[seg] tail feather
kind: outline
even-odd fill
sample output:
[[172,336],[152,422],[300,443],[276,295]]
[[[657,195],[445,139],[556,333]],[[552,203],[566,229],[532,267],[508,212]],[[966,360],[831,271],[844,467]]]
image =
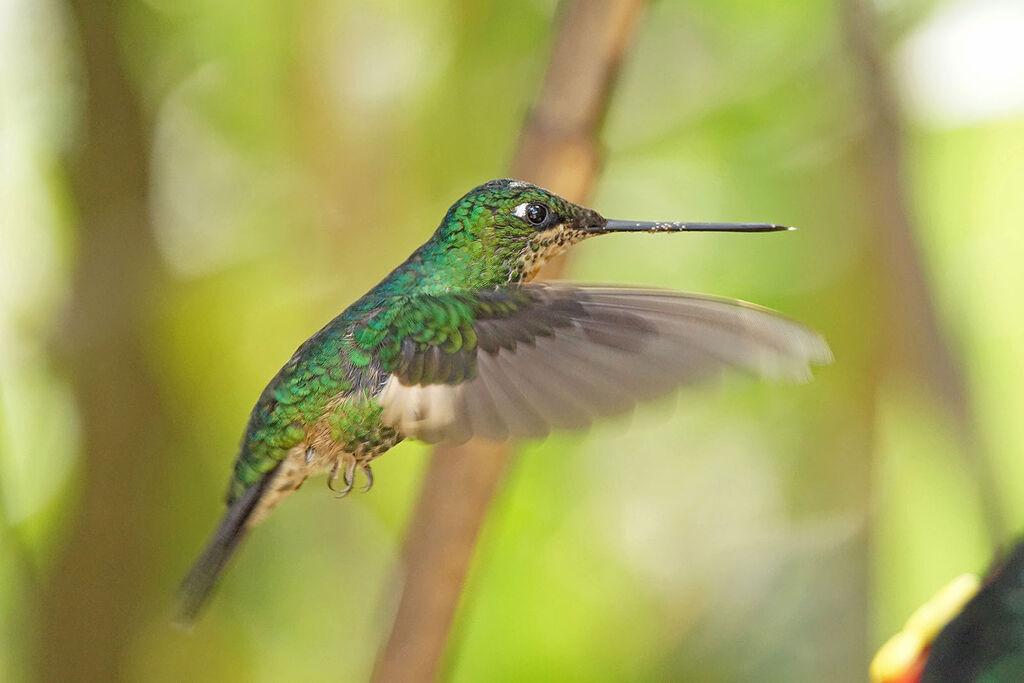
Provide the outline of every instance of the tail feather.
[[248,529],[248,522],[278,468],[274,468],[248,489],[228,507],[218,527],[199,558],[181,583],[178,594],[179,602],[175,623],[182,628],[190,628],[207,602],[222,571]]

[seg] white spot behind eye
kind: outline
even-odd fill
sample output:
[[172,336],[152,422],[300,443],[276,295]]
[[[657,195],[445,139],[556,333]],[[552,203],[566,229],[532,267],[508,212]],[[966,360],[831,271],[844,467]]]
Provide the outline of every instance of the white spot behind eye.
[[513,209],[512,214],[520,218],[526,218],[526,210],[529,205],[528,201],[518,205]]

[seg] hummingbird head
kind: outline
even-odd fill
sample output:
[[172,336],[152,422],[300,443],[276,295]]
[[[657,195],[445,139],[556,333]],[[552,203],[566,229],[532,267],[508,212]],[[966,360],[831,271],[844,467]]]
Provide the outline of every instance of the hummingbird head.
[[526,182],[510,179],[491,180],[471,190],[451,207],[432,241],[447,248],[457,245],[475,259],[477,268],[489,275],[490,284],[530,281],[546,261],[588,237],[616,232],[655,232],[710,231],[763,232],[790,229],[782,226],[763,224],[653,222],[609,220],[593,210],[570,202],[549,191]]

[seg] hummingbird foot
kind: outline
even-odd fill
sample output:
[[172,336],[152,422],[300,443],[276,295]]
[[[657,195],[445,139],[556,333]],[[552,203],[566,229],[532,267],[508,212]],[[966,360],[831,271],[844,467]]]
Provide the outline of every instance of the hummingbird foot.
[[335,489],[333,484],[341,470],[341,463],[340,461],[334,466],[328,479],[328,488],[336,493],[336,498],[342,498],[349,494],[354,485],[356,464],[354,459],[346,464],[343,473],[343,480],[346,485],[344,489],[340,490]]
[[374,482],[374,478],[373,473],[371,467],[369,463],[366,463],[361,466],[362,473],[363,472],[367,480],[367,482],[362,489],[363,493],[368,492],[372,489]]

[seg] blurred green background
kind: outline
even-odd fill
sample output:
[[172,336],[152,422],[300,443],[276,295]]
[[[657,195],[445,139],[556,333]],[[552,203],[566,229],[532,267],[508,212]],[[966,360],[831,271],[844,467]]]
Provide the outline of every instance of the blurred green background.
[[[1024,529],[1024,162],[1024,7],[1012,0],[889,0],[869,30],[901,106],[902,126],[889,146],[871,143],[877,109],[839,5],[810,0],[663,0],[650,5],[623,68],[602,135],[607,161],[591,206],[620,218],[773,221],[801,227],[795,234],[604,237],[574,250],[572,279],[656,285],[743,298],[779,309],[819,329],[831,342],[837,361],[806,386],[768,386],[739,377],[687,391],[590,430],[524,446],[487,523],[452,636],[444,677],[454,681],[556,680],[863,681],[870,654],[915,608],[954,575],[984,568],[995,544]],[[247,413],[264,385],[297,346],[427,238],[451,202],[475,184],[502,175],[543,74],[556,18],[555,3],[309,0],[78,2],[0,0],[0,676],[3,680],[258,681],[366,680],[396,604],[398,551],[430,449],[406,442],[378,462],[373,493],[338,501],[316,480],[287,502],[246,542],[205,619],[188,635],[169,626],[174,588],[221,512],[222,494]],[[891,192],[907,200],[926,288],[944,342],[915,323],[922,311],[900,309],[913,287],[887,239]],[[886,182],[886,151],[903,150],[905,189]]]

